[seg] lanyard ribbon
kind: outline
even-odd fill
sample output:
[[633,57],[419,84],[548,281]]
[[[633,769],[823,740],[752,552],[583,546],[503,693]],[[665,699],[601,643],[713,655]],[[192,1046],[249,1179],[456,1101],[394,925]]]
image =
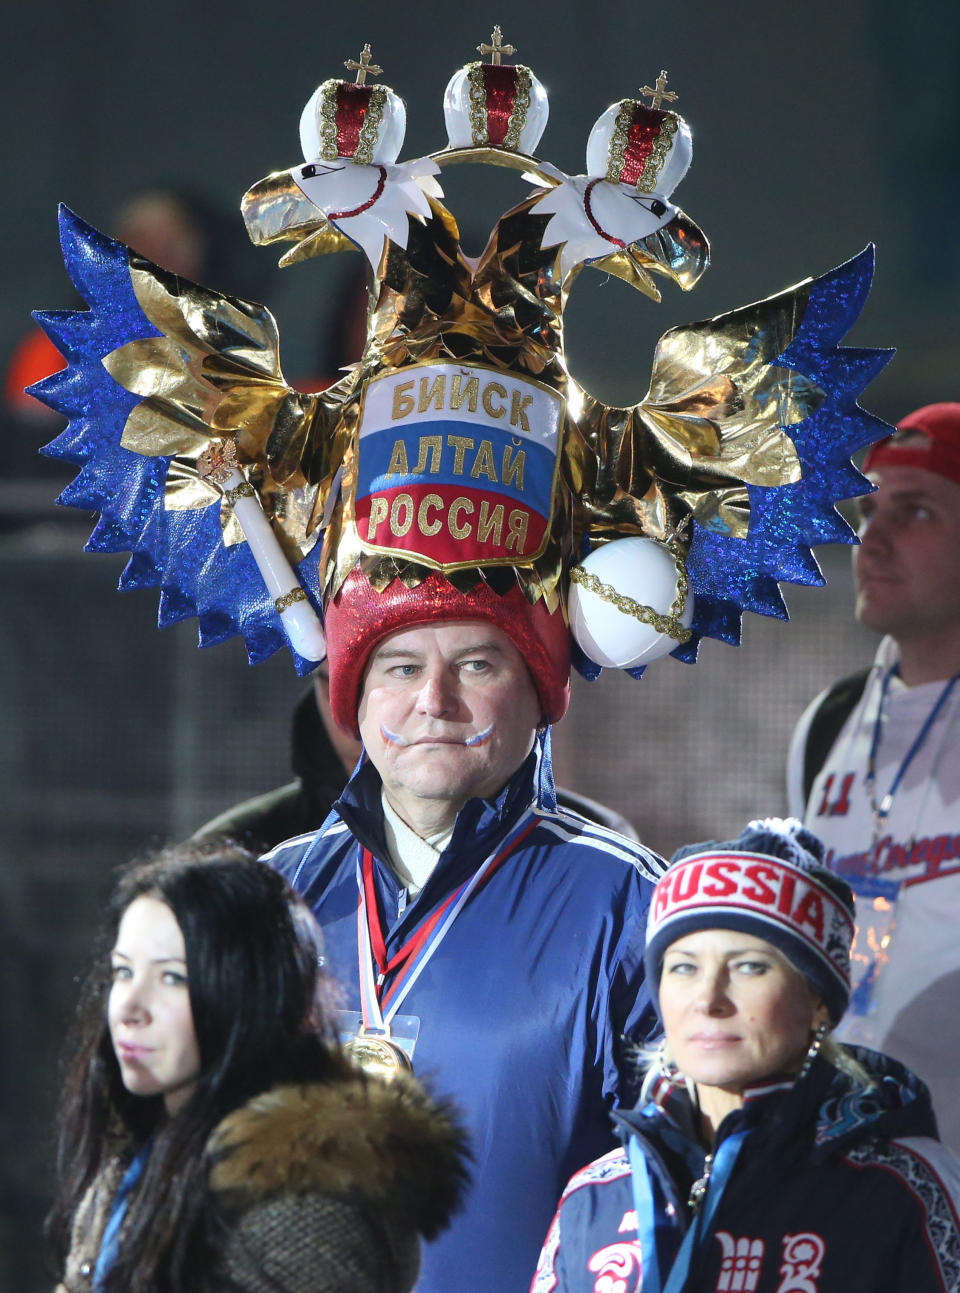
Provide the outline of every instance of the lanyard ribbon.
[[[529,820],[525,818],[501,848],[488,856],[474,874],[443,901],[392,957],[388,958],[377,904],[373,857],[369,850],[360,847],[357,858],[358,908],[358,954],[362,1019],[365,1030],[387,1031],[386,1027],[467,902],[494,873],[535,827],[540,819],[533,815]],[[395,971],[398,975],[385,993],[383,987],[386,977]]]
[[152,1137],[139,1151],[127,1169],[115,1194],[110,1215],[102,1237],[92,1280],[94,1293],[103,1286],[104,1281],[117,1258],[119,1251],[120,1231],[128,1208],[129,1196],[143,1172],[152,1148]]
[[924,743],[960,676],[956,673],[947,681],[900,764],[888,789],[878,805],[876,801],[876,763],[884,722],[884,707],[888,689],[893,676],[899,672],[899,666],[895,664],[884,676],[881,687],[878,710],[872,735],[865,781],[865,785],[874,815],[874,844],[879,836],[907,770]]
[[689,1227],[664,1283],[661,1274],[656,1239],[658,1227],[663,1232],[666,1213],[663,1203],[658,1201],[661,1190],[649,1167],[637,1136],[631,1136],[628,1147],[642,1261],[643,1293],[682,1293],[695,1254],[711,1236],[714,1216],[743,1144],[750,1132],[749,1127],[729,1136],[723,1142],[715,1155],[705,1195]]

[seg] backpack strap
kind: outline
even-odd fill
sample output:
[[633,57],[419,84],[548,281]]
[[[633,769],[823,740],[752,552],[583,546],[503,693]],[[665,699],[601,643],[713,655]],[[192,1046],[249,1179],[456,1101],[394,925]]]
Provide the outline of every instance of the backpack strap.
[[804,751],[803,774],[803,787],[804,801],[808,800],[816,777],[823,766],[848,717],[862,696],[870,672],[868,668],[840,680],[829,689],[812,718],[809,727]]

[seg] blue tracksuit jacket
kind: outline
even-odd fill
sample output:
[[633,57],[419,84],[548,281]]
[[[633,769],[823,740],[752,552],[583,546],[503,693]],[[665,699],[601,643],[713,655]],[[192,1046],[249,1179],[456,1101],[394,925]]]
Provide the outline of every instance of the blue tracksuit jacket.
[[[873,1052],[850,1048],[878,1084],[869,1090],[859,1089],[821,1057],[803,1079],[767,1083],[748,1092],[744,1107],[727,1116],[719,1128],[716,1147],[737,1130],[752,1127],[720,1198],[713,1224],[700,1237],[683,1288],[686,1293],[955,1293],[960,1289],[960,1162],[939,1142],[926,1088],[899,1064]],[[659,1293],[651,1279],[644,1280],[630,1163],[623,1147],[590,1164],[570,1180],[544,1245],[532,1293]],[[691,1216],[687,1200],[692,1183],[704,1173],[704,1150],[696,1138],[693,1110],[685,1089],[660,1083],[655,1102],[617,1118],[624,1143],[635,1135],[661,1193],[661,1208],[655,1219],[660,1289],[665,1284]]]
[[556,806],[547,733],[496,800],[470,800],[460,812],[451,841],[421,893],[409,904],[386,860],[378,773],[364,760],[320,831],[280,845],[266,857],[306,897],[324,930],[329,968],[342,985],[344,1008],[359,1009],[356,864],[358,840],[372,851],[388,955],[395,951],[450,892],[463,882],[529,813],[537,823],[518,849],[470,899],[399,1010],[421,1020],[414,1061],[416,1073],[437,1095],[451,1097],[465,1116],[475,1156],[474,1182],[465,1209],[448,1232],[426,1248],[418,1293],[526,1293],[561,1188],[575,1167],[616,1144],[608,1116],[617,1094],[621,1036],[645,1036],[656,1024],[643,979],[643,934],[651,891],[664,863],[643,848]]

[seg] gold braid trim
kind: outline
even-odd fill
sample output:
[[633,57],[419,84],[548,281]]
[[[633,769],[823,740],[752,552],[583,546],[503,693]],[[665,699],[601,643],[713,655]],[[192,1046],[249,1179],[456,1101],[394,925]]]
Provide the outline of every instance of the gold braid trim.
[[228,505],[233,506],[240,498],[247,497],[256,497],[257,493],[253,486],[248,482],[245,481],[237,486],[223,492],[223,501]]
[[487,142],[486,94],[482,71],[483,63],[478,61],[467,65],[467,77],[469,88],[469,101],[472,145],[476,147],[484,146]]
[[[369,165],[372,161],[372,156],[387,100],[387,87],[374,86],[359,134],[358,143],[352,159],[358,164]],[[321,159],[325,161],[337,160],[337,96],[340,83],[337,79],[329,79],[322,84],[319,113],[320,123]]]
[[605,179],[613,183],[619,183],[624,164],[628,138],[628,130],[632,119],[635,100],[625,99],[621,101],[608,151],[608,166]]
[[319,128],[321,148],[320,156],[323,161],[335,161],[338,155],[337,148],[337,129],[336,124],[338,79],[329,79],[322,84],[319,108]]
[[519,151],[520,136],[525,126],[530,100],[531,80],[529,70],[525,65],[515,65],[517,73],[514,104],[503,146],[508,151]]
[[298,586],[292,589],[282,596],[275,599],[275,608],[278,614],[282,614],[285,610],[294,604],[308,600],[307,595],[303,588]]
[[664,615],[620,593],[612,586],[601,582],[595,575],[579,566],[573,567],[569,573],[571,582],[580,584],[623,613],[655,628],[658,632],[666,634],[679,643],[686,643],[692,636],[692,630],[683,627],[679,619],[685,605],[689,588],[689,581],[681,550],[677,544],[671,542],[666,545],[674,559],[677,573],[677,585],[675,597],[668,614]]
[[[469,105],[472,143],[474,147],[495,147],[490,142],[488,134],[486,89],[483,74],[484,65],[480,60],[467,65],[467,79],[469,87]],[[524,128],[530,103],[531,76],[529,68],[518,63],[515,67],[517,73],[514,102],[503,144],[498,146],[507,151],[519,151],[520,136]]]
[[373,152],[387,100],[387,89],[382,86],[375,86],[366,110],[353,160],[358,164],[368,165],[372,163]]
[[648,158],[643,171],[635,186],[639,193],[649,193],[653,191],[670,149],[680,121],[676,114],[667,113],[661,124],[661,130]]

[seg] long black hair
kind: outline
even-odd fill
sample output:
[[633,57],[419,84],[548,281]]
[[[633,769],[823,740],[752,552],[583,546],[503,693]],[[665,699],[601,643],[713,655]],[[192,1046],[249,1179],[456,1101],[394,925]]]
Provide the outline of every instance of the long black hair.
[[325,980],[319,970],[320,934],[307,908],[277,873],[238,849],[222,845],[174,847],[124,872],[111,901],[108,935],[111,949],[122,914],[140,896],[154,897],[169,906],[184,937],[189,995],[202,1068],[192,1093],[175,1115],[167,1119],[162,1096],[134,1096],[124,1088],[105,1016],[110,979],[108,955],[101,955],[85,987],[62,1099],[58,1131],[58,1193],[48,1221],[48,1233],[61,1269],[70,1247],[73,1217],[99,1170],[118,1153],[126,1162],[153,1136],[148,1164],[128,1207],[122,1247],[103,1285],[104,1293],[175,1293],[197,1282],[198,1273],[208,1269],[215,1237],[204,1213],[206,1172],[203,1150],[212,1128],[228,1113],[258,1093],[282,1082],[322,1081],[336,1069],[330,1009],[323,999]]

